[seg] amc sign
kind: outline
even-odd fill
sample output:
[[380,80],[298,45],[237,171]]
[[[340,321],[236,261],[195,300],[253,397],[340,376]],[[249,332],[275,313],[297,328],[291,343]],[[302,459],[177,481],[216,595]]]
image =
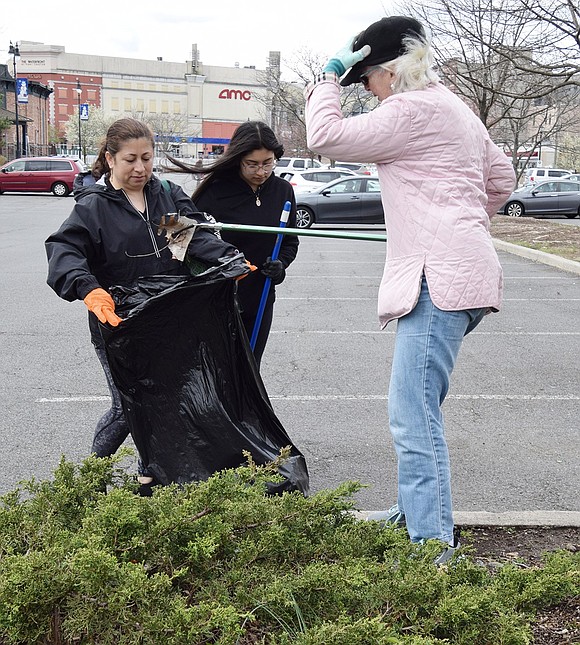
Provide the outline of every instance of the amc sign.
[[231,89],[225,88],[219,93],[218,98],[221,99],[235,99],[247,101],[251,100],[252,93],[248,90],[243,91],[238,89]]

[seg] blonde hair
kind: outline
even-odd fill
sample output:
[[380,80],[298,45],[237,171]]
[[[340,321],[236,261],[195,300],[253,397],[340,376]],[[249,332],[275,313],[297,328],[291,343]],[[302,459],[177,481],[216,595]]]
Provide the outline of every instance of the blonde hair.
[[433,68],[434,60],[430,42],[426,39],[409,36],[403,42],[406,53],[393,60],[383,63],[379,66],[395,74],[392,88],[395,93],[424,89],[429,85],[439,82],[439,77]]

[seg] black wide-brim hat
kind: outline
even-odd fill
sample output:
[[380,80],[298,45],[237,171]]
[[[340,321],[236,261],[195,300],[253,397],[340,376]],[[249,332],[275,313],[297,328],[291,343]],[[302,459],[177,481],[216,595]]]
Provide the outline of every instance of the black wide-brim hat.
[[392,16],[383,18],[369,26],[356,37],[353,44],[353,51],[358,51],[365,45],[370,45],[371,51],[367,57],[353,66],[348,73],[339,83],[344,87],[360,81],[361,74],[369,67],[393,60],[405,53],[404,39],[408,37],[418,38],[422,40],[426,38],[424,30],[421,24],[413,18],[404,16]]

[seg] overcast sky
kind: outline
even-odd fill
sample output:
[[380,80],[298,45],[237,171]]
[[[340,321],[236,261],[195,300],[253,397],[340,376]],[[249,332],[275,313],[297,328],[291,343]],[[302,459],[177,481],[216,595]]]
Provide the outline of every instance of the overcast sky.
[[351,37],[385,15],[396,13],[393,0],[191,0],[149,0],[91,3],[80,0],[59,0],[55,3],[44,0],[27,0],[23,6],[6,0],[0,25],[0,61],[7,62],[9,42],[32,41],[65,46],[66,52],[156,60],[160,55],[165,61],[184,62],[191,59],[191,45],[196,42],[203,64],[233,66],[237,62],[242,66],[252,65],[264,69],[270,50],[281,50],[283,61],[302,48],[325,55],[333,55]]

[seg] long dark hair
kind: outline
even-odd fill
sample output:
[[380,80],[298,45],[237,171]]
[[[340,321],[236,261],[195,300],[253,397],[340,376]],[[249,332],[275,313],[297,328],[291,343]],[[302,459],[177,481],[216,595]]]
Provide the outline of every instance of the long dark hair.
[[125,142],[129,140],[144,138],[149,140],[154,150],[155,144],[154,135],[148,125],[135,119],[129,118],[123,118],[116,121],[110,126],[102,143],[97,158],[93,164],[92,171],[93,176],[97,179],[111,170],[107,162],[105,153],[108,152],[114,157]]
[[239,171],[242,158],[253,151],[263,148],[273,152],[276,159],[282,158],[284,150],[270,126],[260,121],[247,121],[240,125],[233,134],[226,152],[215,163],[202,168],[186,164],[171,157],[167,157],[178,168],[178,172],[184,172],[207,175],[192,195],[193,200],[200,196],[213,181],[218,178],[230,173]]

